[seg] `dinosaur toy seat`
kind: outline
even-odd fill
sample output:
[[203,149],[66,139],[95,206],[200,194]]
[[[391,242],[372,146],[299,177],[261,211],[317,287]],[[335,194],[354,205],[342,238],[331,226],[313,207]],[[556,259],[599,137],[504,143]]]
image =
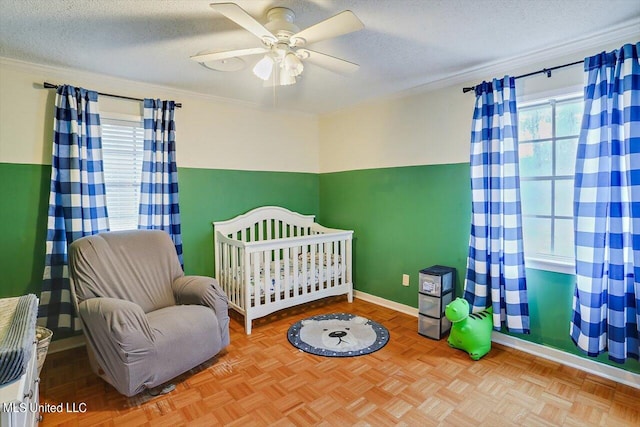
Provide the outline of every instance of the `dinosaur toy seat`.
[[452,323],[451,331],[448,340],[449,345],[454,348],[460,349],[466,351],[470,356],[472,360],[478,360],[489,352],[491,348],[491,332],[493,327],[492,314],[492,308],[490,307],[478,313],[469,314],[469,304],[464,298],[457,298],[445,307],[445,315]]

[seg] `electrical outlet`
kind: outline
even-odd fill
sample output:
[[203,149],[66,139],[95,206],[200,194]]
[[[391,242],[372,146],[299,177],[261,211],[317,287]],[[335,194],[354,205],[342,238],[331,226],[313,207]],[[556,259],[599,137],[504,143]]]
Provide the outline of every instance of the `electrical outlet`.
[[409,286],[410,282],[410,276],[407,274],[403,274],[402,277],[402,285],[405,286]]

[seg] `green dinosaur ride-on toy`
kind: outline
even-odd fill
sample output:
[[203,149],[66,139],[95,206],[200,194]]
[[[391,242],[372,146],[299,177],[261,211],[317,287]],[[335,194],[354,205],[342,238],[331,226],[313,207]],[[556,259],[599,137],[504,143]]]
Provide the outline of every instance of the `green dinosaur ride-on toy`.
[[469,304],[464,298],[457,298],[445,307],[445,315],[452,323],[451,331],[448,340],[449,345],[454,348],[460,349],[466,351],[470,356],[472,360],[478,360],[489,352],[491,348],[491,334],[493,326],[492,315],[492,308],[490,307],[478,313],[470,313]]

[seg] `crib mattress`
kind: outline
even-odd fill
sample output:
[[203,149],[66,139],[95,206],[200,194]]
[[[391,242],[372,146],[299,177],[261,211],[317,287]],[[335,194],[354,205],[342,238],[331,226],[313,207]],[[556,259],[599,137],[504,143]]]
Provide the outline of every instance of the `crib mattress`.
[[20,297],[0,299],[0,385],[16,380],[24,374],[31,356],[35,335],[38,302],[35,295],[31,294]]
[[[342,270],[341,257],[338,257],[336,266],[333,260],[329,264],[320,262],[316,263],[314,269],[308,264],[306,273],[302,269],[302,263],[299,261],[297,272],[291,259],[289,263],[289,273],[287,276],[284,260],[276,261],[271,262],[268,280],[262,267],[259,272],[259,277],[257,281],[252,269],[251,271],[250,286],[251,296],[255,296],[255,288],[257,284],[260,290],[259,295],[264,297],[266,289],[269,294],[275,293],[277,282],[281,291],[290,291],[297,287],[299,289],[306,285],[317,285],[320,281],[322,276],[322,281],[340,279]],[[242,278],[242,271],[237,270],[238,278]]]

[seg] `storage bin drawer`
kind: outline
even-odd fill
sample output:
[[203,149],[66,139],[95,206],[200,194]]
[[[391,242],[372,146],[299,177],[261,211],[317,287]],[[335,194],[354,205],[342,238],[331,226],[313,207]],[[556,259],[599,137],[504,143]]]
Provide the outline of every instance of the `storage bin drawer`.
[[419,293],[419,304],[418,302],[419,313],[432,317],[436,318],[443,317],[445,312],[445,306],[451,302],[453,298],[453,292],[449,292],[441,297],[437,297],[425,294]]
[[451,291],[453,288],[455,281],[455,269],[449,267],[439,266],[433,266],[419,271],[419,292],[435,296],[441,296]]
[[419,334],[433,339],[439,340],[449,331],[451,327],[451,323],[446,317],[438,318],[433,318],[419,313],[419,323],[418,330]]

